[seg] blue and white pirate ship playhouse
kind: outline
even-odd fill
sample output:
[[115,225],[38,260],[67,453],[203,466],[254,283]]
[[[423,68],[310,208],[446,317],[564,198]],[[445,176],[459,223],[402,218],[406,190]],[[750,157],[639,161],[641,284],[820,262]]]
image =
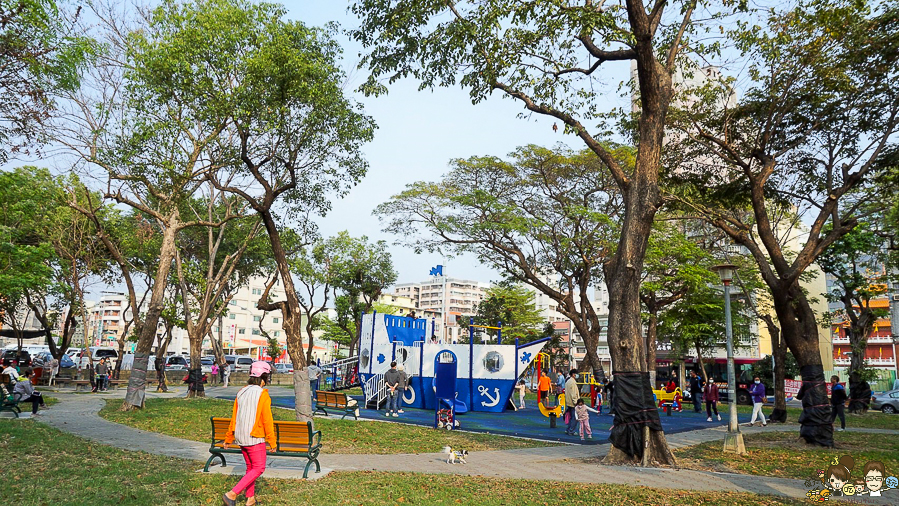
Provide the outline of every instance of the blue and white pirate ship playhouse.
[[386,398],[387,392],[383,377],[393,360],[404,366],[410,385],[403,395],[404,406],[434,410],[437,406],[434,378],[436,363],[456,363],[455,413],[461,413],[467,410],[490,412],[503,412],[518,378],[528,367],[549,339],[545,338],[525,344],[475,344],[474,332],[470,333],[469,344],[446,344],[434,342],[431,338],[435,332],[435,321],[374,313],[363,315],[360,344],[359,371],[367,406],[378,405]]

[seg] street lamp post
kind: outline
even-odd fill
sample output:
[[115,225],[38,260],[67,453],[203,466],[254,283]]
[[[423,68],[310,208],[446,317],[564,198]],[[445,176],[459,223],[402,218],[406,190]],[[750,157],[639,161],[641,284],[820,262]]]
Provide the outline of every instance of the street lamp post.
[[729,395],[728,399],[729,411],[728,429],[724,443],[724,451],[741,455],[746,453],[742,432],[740,432],[737,415],[735,371],[730,300],[730,286],[736,266],[728,264],[722,264],[713,268],[718,274],[724,286],[727,362],[728,385]]

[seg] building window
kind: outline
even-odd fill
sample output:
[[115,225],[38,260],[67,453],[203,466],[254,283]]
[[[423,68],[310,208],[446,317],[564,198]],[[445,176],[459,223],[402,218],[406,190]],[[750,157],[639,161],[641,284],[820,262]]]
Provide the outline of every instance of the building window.
[[251,335],[260,335],[260,333],[259,329],[252,329]]
[[254,322],[258,322],[261,321],[262,317],[260,316],[253,316],[253,320]]
[[245,328],[241,328],[239,329],[238,330],[238,334],[245,334],[245,330],[246,330]]
[[229,319],[233,320],[236,319],[236,314],[232,313],[230,314],[229,315]]
[[280,336],[280,331],[274,331],[274,337],[276,337],[276,338]]
[[255,289],[252,289],[252,295],[262,295],[262,290],[257,288],[253,288]]
[[280,321],[278,317],[275,317],[272,319],[273,323],[279,323]]
[[231,300],[229,303],[229,305],[234,306],[238,305],[236,300]]

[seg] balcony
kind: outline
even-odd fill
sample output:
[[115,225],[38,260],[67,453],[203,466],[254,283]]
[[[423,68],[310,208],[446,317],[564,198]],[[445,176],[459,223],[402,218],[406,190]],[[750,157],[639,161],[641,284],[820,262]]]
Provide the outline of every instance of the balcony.
[[894,358],[889,357],[887,358],[872,358],[866,359],[867,364],[873,366],[892,366],[896,363]]
[[836,365],[842,365],[847,366],[851,363],[849,358],[834,358],[833,362],[835,366]]
[[848,336],[840,336],[838,335],[833,337],[832,342],[835,344],[849,344],[849,340]]
[[870,336],[867,341],[868,344],[892,344],[893,340],[892,341],[892,336]]

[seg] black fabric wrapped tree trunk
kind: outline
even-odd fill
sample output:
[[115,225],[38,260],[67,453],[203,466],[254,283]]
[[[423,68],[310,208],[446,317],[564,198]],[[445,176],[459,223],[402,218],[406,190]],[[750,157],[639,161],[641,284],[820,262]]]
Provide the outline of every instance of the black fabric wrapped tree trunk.
[[204,385],[202,379],[202,369],[203,368],[199,367],[195,369],[190,369],[188,372],[188,385],[193,391],[198,392],[205,392]]
[[826,384],[822,365],[809,365],[801,368],[800,372],[803,383],[801,389],[803,394],[801,398],[803,411],[799,418],[800,428],[800,435],[807,443],[830,447],[834,447],[833,428],[831,421],[831,406],[826,392]]
[[615,400],[612,406],[613,422],[609,439],[614,446],[626,454],[642,459],[644,451],[643,431],[645,426],[655,431],[663,431],[658,411],[655,405],[649,373],[624,371],[613,373],[615,385],[614,396]]

